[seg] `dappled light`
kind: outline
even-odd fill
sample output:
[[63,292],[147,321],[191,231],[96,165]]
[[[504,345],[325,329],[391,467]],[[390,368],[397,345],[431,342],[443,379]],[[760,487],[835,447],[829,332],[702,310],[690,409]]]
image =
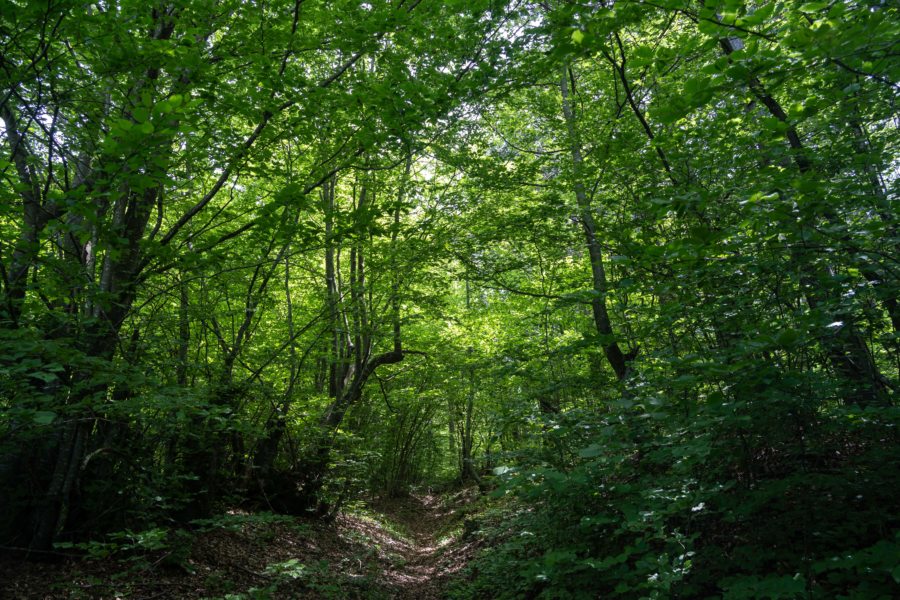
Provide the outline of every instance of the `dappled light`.
[[0,599],[402,599],[847,600],[900,598],[900,453],[897,400],[900,383],[900,53],[900,5],[882,0],[97,0],[0,0]]

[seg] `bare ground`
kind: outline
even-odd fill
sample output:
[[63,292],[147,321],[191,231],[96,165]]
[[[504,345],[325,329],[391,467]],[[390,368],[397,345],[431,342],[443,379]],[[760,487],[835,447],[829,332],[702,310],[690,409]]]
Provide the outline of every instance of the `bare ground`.
[[404,498],[373,502],[367,510],[341,515],[331,523],[288,518],[270,522],[236,514],[230,527],[217,527],[179,539],[170,534],[165,548],[147,552],[120,552],[98,560],[61,553],[53,562],[26,562],[0,557],[0,599],[127,599],[140,600],[222,598],[226,600],[312,598],[407,599],[428,600],[442,598],[447,584],[475,553],[474,542],[464,543],[460,538],[465,511],[477,494],[470,488],[449,495],[421,494]]
[[377,504],[373,507],[384,514],[406,534],[397,549],[402,561],[390,563],[383,573],[385,587],[391,591],[391,597],[401,599],[424,599],[441,598],[443,589],[451,578],[462,569],[475,551],[473,543],[464,544],[460,537],[464,509],[477,493],[469,488],[447,499],[434,495],[421,495]]

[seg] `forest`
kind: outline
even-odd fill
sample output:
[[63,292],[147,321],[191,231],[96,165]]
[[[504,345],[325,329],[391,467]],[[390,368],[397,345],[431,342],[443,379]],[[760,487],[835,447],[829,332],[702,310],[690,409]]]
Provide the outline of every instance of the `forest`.
[[0,0],[0,598],[196,598],[887,599],[900,597],[900,221],[900,4],[879,0]]

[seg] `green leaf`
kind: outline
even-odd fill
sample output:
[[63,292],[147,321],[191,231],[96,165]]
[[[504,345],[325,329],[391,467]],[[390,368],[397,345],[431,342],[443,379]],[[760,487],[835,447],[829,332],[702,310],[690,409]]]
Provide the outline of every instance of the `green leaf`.
[[697,26],[699,31],[707,35],[716,36],[721,35],[722,31],[722,27],[718,24],[713,21],[704,19],[699,21]]
[[31,373],[30,376],[41,380],[46,383],[50,383],[58,379],[57,375],[51,372],[40,371]]
[[743,24],[748,25],[760,25],[769,19],[774,12],[776,5],[774,1],[764,3],[751,14],[742,19]]
[[600,456],[604,453],[604,449],[600,446],[596,444],[593,444],[589,446],[581,449],[578,453],[581,458],[592,458]]
[[791,347],[800,337],[799,333],[793,329],[789,329],[783,331],[779,333],[776,339],[777,343],[782,346],[787,347]]
[[53,422],[56,418],[56,413],[49,411],[36,411],[33,416],[33,420],[36,424],[43,425],[48,425]]
[[132,116],[137,123],[145,123],[149,119],[150,113],[148,109],[140,106],[135,108],[132,112]]
[[829,7],[831,3],[830,1],[817,1],[813,2],[809,2],[800,6],[798,10],[799,12],[807,14],[818,13]]

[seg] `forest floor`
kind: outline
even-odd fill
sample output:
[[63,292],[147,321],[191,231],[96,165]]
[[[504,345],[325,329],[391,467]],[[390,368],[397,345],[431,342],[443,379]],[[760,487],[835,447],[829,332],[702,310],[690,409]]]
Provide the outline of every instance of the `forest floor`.
[[463,538],[464,522],[478,491],[470,488],[444,494],[420,493],[403,498],[373,501],[361,509],[345,512],[331,522],[266,515],[231,514],[209,521],[197,531],[153,531],[122,538],[112,545],[94,545],[92,557],[62,555],[54,562],[24,562],[0,558],[0,599],[130,599],[135,600],[220,598],[226,600],[301,598],[413,599],[429,600],[443,597],[446,586],[476,553],[477,540]]

